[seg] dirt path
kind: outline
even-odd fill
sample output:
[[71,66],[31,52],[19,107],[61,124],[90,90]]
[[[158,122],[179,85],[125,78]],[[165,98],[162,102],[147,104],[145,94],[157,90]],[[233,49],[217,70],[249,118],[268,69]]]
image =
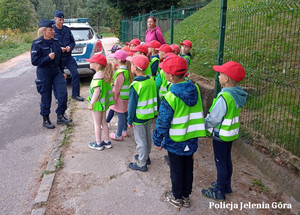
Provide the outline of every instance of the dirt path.
[[[133,131],[129,130],[129,137],[122,142],[113,142],[113,148],[99,151],[89,149],[87,144],[94,140],[93,123],[91,113],[87,109],[87,102],[76,102],[73,116],[74,124],[72,137],[68,146],[62,148],[64,167],[56,175],[47,206],[46,214],[50,215],[55,214],[123,214],[127,215],[136,214],[229,214],[237,215],[244,214],[262,214],[266,215],[279,214],[294,214],[300,210],[299,205],[290,198],[275,184],[247,161],[236,150],[232,152],[234,169],[232,181],[234,193],[228,196],[225,202],[221,203],[206,198],[201,195],[201,189],[207,188],[216,177],[216,172],[212,149],[212,140],[208,138],[199,139],[199,148],[195,155],[193,192],[191,196],[192,206],[188,208],[182,208],[180,212],[175,211],[173,207],[166,203],[162,197],[163,191],[171,188],[169,172],[169,168],[164,159],[165,152],[152,149],[151,156],[152,163],[146,173],[132,171],[127,167],[136,153]],[[103,44],[106,50],[119,41],[114,38],[103,38]],[[88,84],[81,87],[82,96],[86,97],[88,92]],[[116,129],[117,116],[112,119],[112,132]],[[277,206],[279,202],[293,209],[281,209]],[[107,51],[107,55],[111,52]],[[264,207],[259,209],[256,207]]]

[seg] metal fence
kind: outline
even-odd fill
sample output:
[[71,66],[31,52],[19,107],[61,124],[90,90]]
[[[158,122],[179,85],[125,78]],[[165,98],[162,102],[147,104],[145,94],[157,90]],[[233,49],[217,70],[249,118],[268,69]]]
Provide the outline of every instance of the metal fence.
[[[266,147],[276,144],[289,151],[300,158],[300,52],[299,48],[300,28],[300,0],[257,0],[252,2],[248,1],[247,7],[241,8],[235,8],[227,7],[226,22],[225,44],[222,61],[225,62],[232,60],[239,62],[245,67],[246,73],[246,78],[240,85],[246,89],[249,94],[247,102],[242,112],[241,119],[241,128],[250,136],[255,137],[262,137],[261,140],[266,140]],[[123,43],[129,41],[133,38],[140,38],[143,42],[146,29],[146,20],[149,15],[153,15],[157,17],[158,26],[165,32],[171,28],[171,10],[155,13],[144,14],[130,20],[123,20],[121,24],[121,39]],[[174,9],[173,15],[175,24],[205,5],[196,6],[189,9]],[[221,2],[212,1],[214,7]],[[216,56],[217,48],[215,53],[211,53],[213,58]],[[173,35],[171,34],[170,40],[172,44]],[[215,43],[210,46],[214,47]]]
[[[138,38],[142,41],[146,40],[145,39],[145,32],[147,29],[147,18],[150,16],[156,16],[156,23],[162,31],[163,33],[171,29],[171,32],[174,25],[181,21],[209,3],[212,0],[207,0],[207,1],[194,5],[186,7],[180,8],[174,8],[173,6],[168,10],[156,12],[152,11],[149,13],[141,15],[140,13],[138,17],[131,18],[130,20],[121,20],[121,42],[124,43],[134,38]],[[171,33],[170,38],[171,43],[173,43],[173,33]]]
[[299,157],[300,155],[300,65],[300,52],[299,48],[300,26],[300,1],[269,0],[254,3],[256,5],[250,5],[246,8],[227,8],[227,17],[224,53],[224,62],[234,60],[241,63],[245,68],[247,74],[245,81],[241,84],[250,93],[245,107],[243,111],[242,119],[243,127],[251,131],[251,135],[258,134],[264,137],[271,143],[276,143]]

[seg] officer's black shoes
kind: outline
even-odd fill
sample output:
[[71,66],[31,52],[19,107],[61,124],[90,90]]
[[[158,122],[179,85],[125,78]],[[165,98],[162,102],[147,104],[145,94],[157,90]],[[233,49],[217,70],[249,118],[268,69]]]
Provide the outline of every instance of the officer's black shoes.
[[43,116],[43,127],[45,127],[49,129],[54,129],[55,127],[56,126],[52,124],[49,118],[49,115],[45,115],[47,116]]
[[78,101],[84,101],[84,98],[80,96],[72,96],[72,98]]
[[62,124],[69,125],[71,122],[72,124],[72,119],[69,119],[64,116],[64,114],[58,114],[57,117],[57,123],[58,125]]

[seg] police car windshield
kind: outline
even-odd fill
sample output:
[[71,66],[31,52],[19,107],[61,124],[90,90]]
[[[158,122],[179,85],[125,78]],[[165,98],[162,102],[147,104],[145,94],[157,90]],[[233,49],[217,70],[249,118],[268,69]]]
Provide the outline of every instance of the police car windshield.
[[72,28],[70,29],[74,37],[75,41],[83,41],[92,39],[94,35],[94,31],[93,33],[92,29],[88,28]]

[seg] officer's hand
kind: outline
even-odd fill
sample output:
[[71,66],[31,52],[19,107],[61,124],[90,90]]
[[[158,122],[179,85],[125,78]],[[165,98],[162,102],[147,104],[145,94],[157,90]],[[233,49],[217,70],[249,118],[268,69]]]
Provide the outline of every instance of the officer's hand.
[[64,51],[65,53],[66,49],[65,47],[61,47],[63,53]]
[[51,52],[53,53],[49,53],[49,56],[52,61],[55,57],[55,52]]
[[67,53],[68,52],[72,51],[71,50],[71,49],[68,45],[66,48]]
[[88,108],[89,110],[93,110],[93,104],[89,104]]
[[133,124],[129,125],[128,123],[128,127],[131,128],[133,127]]
[[67,74],[64,73],[63,75],[66,80],[67,78]]

